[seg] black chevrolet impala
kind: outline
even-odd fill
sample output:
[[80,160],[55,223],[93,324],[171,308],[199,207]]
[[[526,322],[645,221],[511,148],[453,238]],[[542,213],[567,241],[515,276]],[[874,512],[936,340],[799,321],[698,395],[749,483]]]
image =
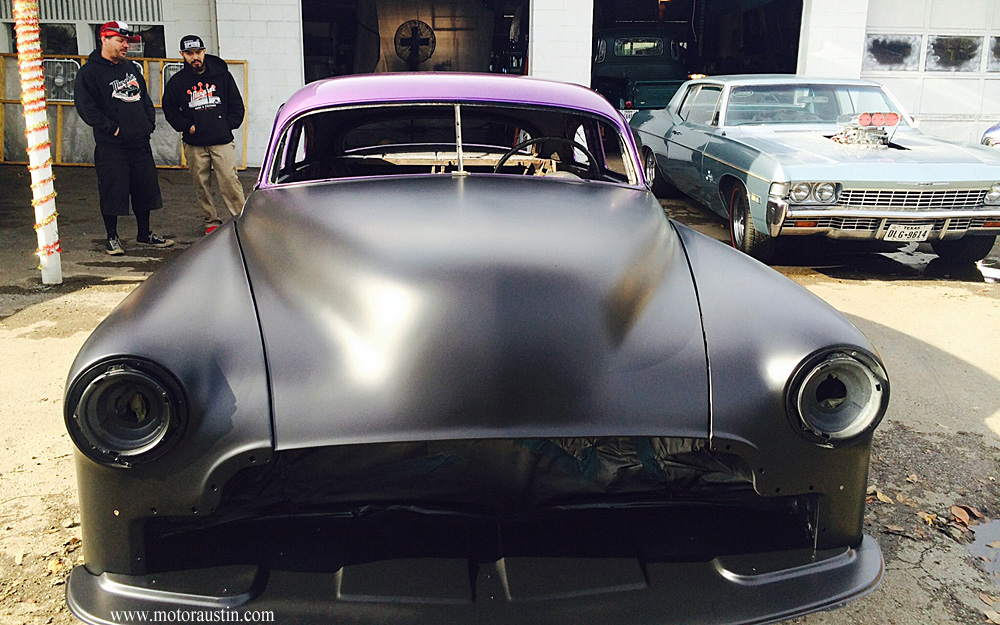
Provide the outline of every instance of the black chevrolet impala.
[[871,438],[888,405],[889,381],[873,345],[835,310],[762,264],[667,219],[648,186],[628,126],[610,103],[586,88],[521,77],[398,73],[311,82],[280,108],[257,185],[239,216],[163,267],[132,293],[93,333],[73,364],[65,394],[65,422],[75,443],[85,560],[68,579],[67,602],[76,617],[93,624],[123,621],[122,609],[215,621],[268,610],[278,623],[543,623],[547,624],[764,623],[841,605],[874,589],[884,572],[879,546],[862,532]]

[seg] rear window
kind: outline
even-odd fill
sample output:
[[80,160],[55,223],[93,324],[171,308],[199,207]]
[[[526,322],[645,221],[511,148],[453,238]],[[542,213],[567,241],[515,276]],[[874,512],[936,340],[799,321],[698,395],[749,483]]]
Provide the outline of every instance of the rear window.
[[658,56],[663,54],[664,47],[662,38],[646,37],[631,37],[627,38],[617,38],[615,41],[614,52],[616,56]]

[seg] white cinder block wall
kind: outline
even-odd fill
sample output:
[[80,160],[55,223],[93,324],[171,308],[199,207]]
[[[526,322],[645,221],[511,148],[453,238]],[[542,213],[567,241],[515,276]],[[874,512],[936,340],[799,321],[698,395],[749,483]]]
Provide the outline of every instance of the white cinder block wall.
[[533,76],[590,86],[591,66],[593,18],[593,3],[586,0],[530,0],[528,72]]
[[167,57],[180,57],[179,50],[180,38],[188,34],[195,34],[202,37],[210,54],[218,54],[218,50],[214,17],[209,4],[203,0],[172,0],[164,12],[164,34]]
[[253,105],[248,108],[247,162],[249,166],[256,167],[261,165],[274,117],[280,105],[293,93],[304,84],[304,66],[300,2],[296,0],[215,0],[218,29],[218,55],[224,58],[243,59],[248,62],[249,72],[248,84],[244,98]]
[[859,53],[863,48],[865,37],[865,27],[869,10],[869,0],[804,0],[801,24],[797,73],[803,76],[849,78],[857,78],[861,70],[861,57]]

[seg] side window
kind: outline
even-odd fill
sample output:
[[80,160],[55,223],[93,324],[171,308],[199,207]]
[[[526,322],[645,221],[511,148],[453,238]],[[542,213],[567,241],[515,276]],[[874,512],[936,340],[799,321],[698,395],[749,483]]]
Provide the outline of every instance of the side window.
[[685,97],[678,114],[684,120],[692,124],[707,125],[713,125],[717,123],[716,116],[721,95],[721,87],[716,85],[696,85],[691,88]]
[[287,130],[277,151],[275,168],[276,174],[276,182],[291,182],[309,179],[306,170],[311,131],[311,122],[307,119],[296,122]]
[[[587,140],[587,134],[583,125],[582,124],[577,127],[573,137],[574,141],[584,146],[593,153],[593,149]],[[576,147],[573,147],[573,157],[576,163],[583,165],[589,165],[589,159],[583,151]]]
[[[587,147],[599,164],[603,162],[604,172],[606,176],[623,181],[628,181],[628,171],[625,161],[627,152],[625,147],[624,140],[620,133],[612,126],[603,122],[596,123],[588,122],[578,126],[574,133],[573,140]],[[580,148],[573,147],[573,157],[576,164],[585,167],[589,165],[589,159]]]
[[695,94],[699,91],[700,86],[697,85],[690,87],[685,95],[678,112],[678,116],[685,121],[689,116],[691,107],[694,101]]
[[602,123],[600,126],[600,130],[603,154],[606,168],[611,172],[620,176],[622,180],[628,180],[628,168],[626,167],[625,160],[627,152],[624,142],[624,137],[610,126]]

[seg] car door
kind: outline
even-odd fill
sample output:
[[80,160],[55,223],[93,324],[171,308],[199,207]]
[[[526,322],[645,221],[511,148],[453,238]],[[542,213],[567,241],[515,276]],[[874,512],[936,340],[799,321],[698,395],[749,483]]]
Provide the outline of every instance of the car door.
[[667,148],[667,162],[665,169],[668,175],[678,188],[689,195],[702,200],[709,196],[701,175],[703,153],[717,122],[718,107],[722,90],[721,84],[700,83],[690,86],[677,112],[678,122],[669,132],[666,138]]

